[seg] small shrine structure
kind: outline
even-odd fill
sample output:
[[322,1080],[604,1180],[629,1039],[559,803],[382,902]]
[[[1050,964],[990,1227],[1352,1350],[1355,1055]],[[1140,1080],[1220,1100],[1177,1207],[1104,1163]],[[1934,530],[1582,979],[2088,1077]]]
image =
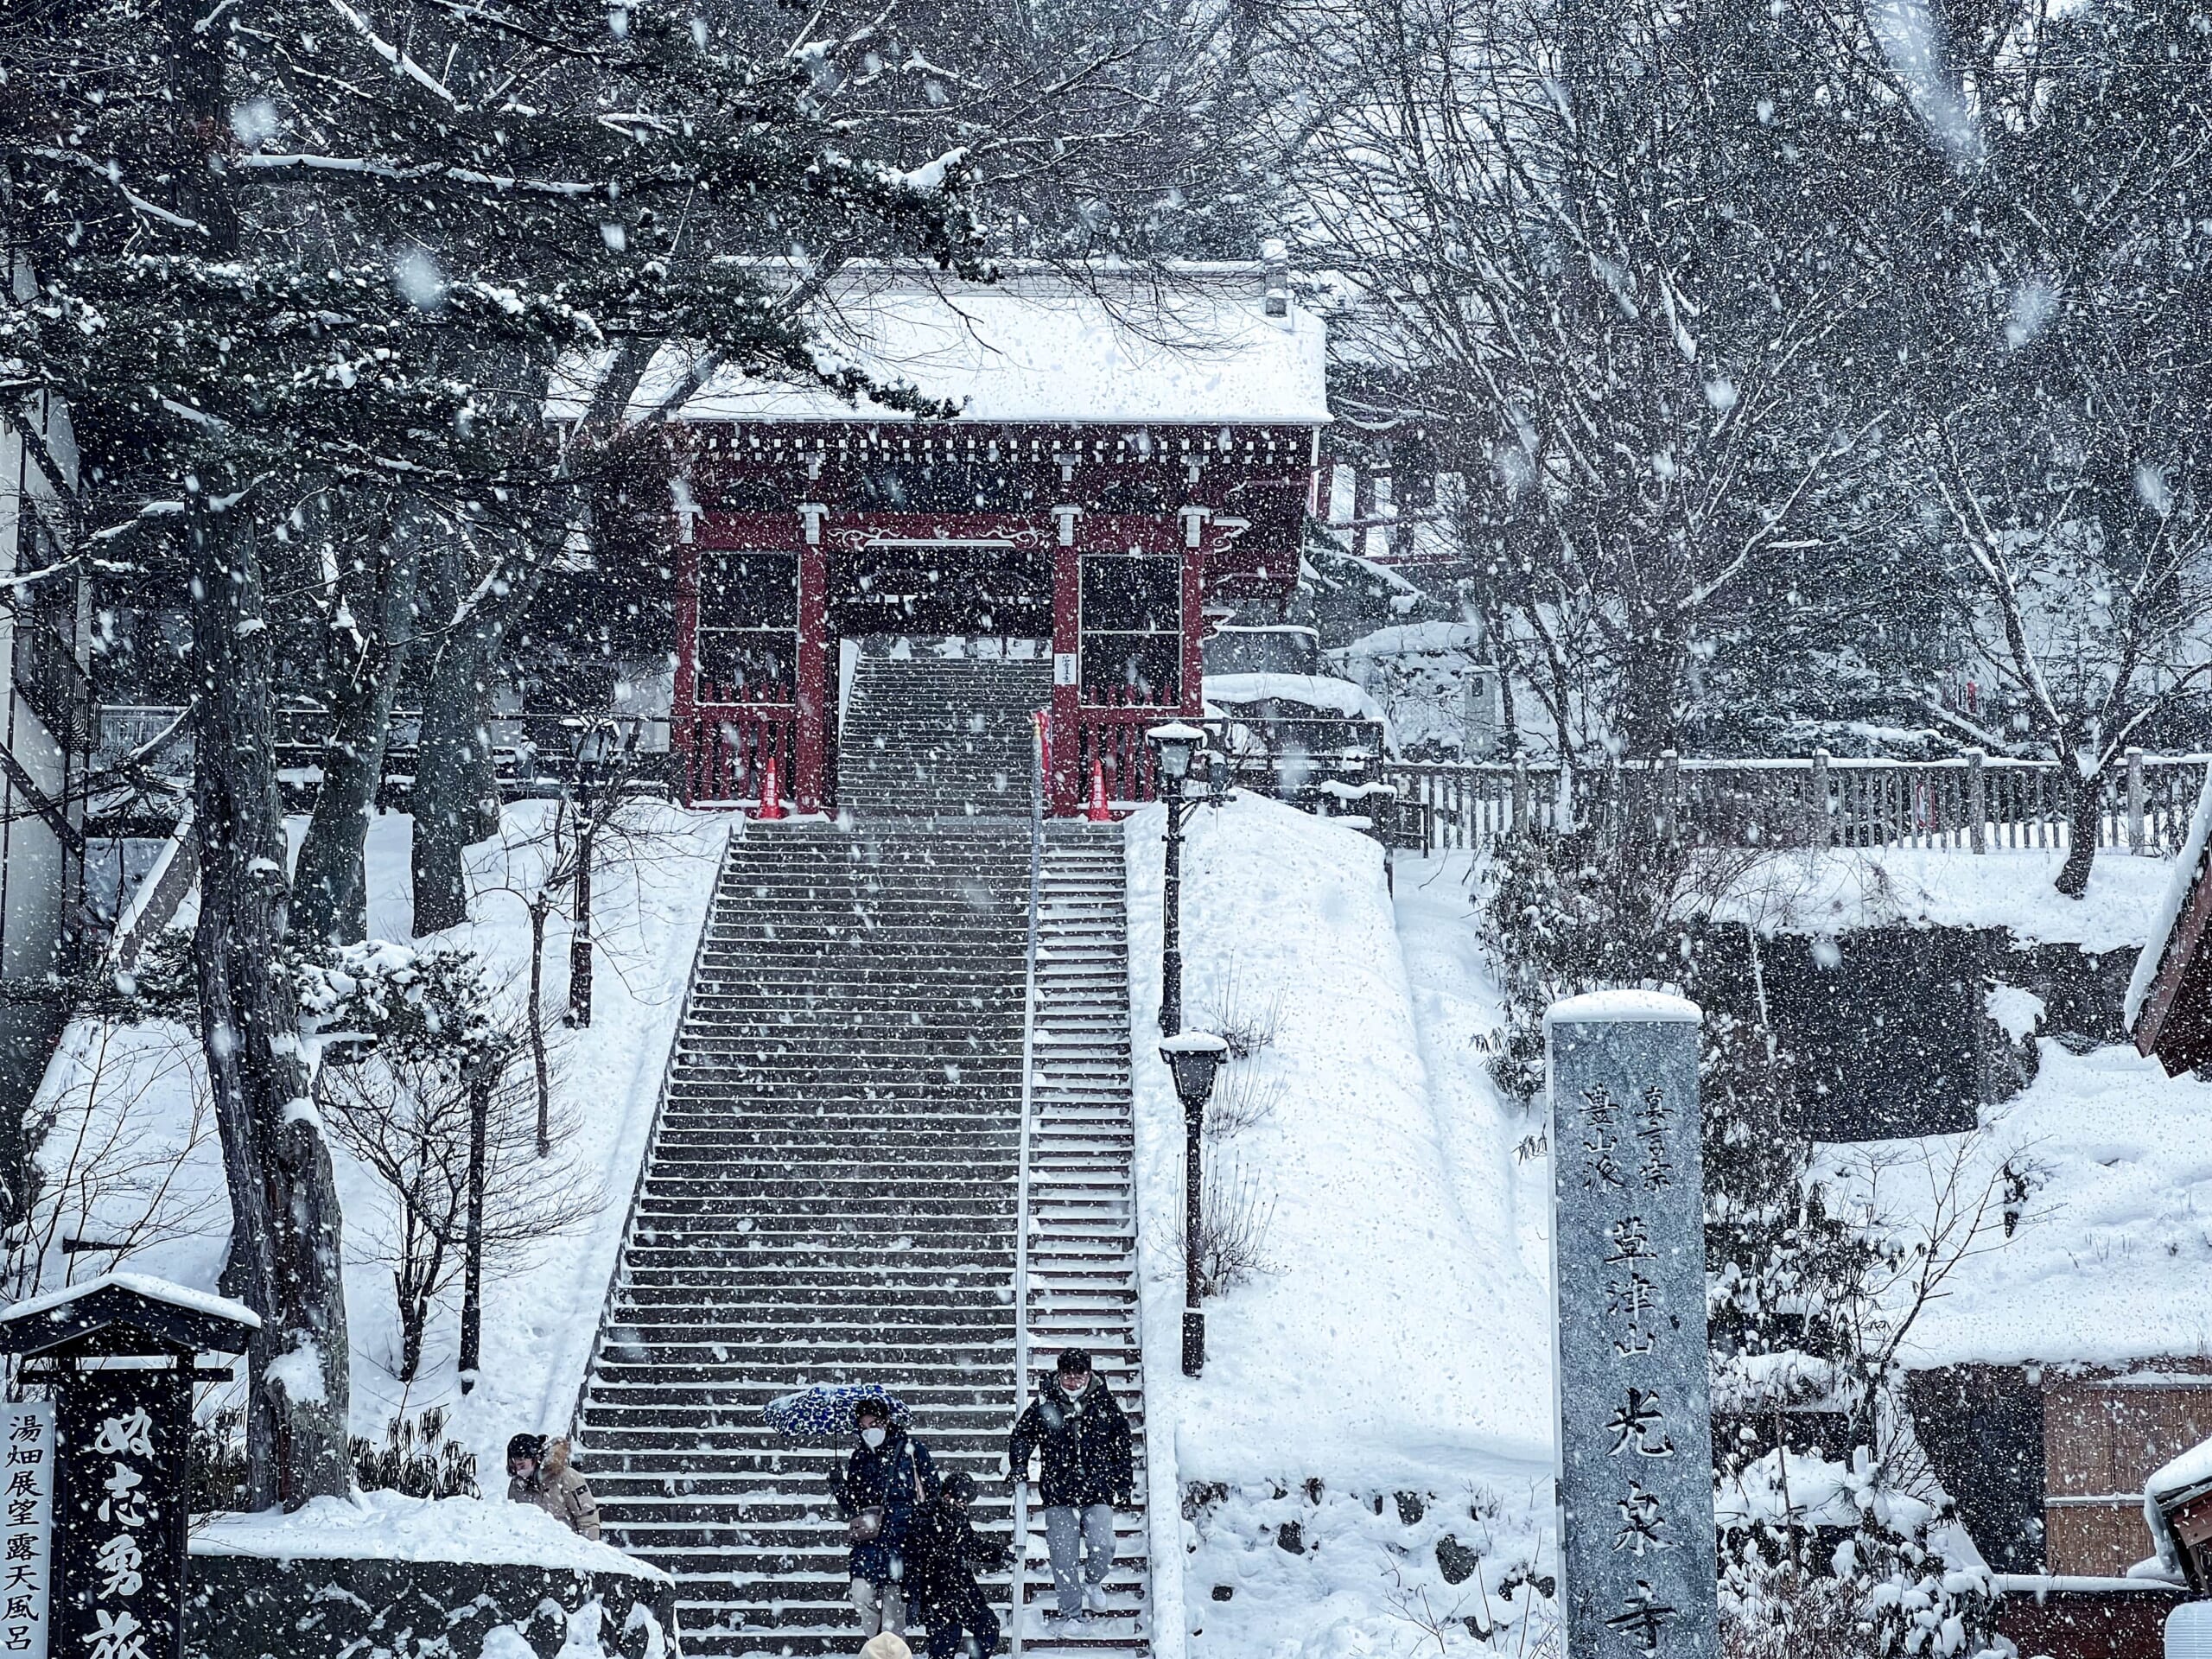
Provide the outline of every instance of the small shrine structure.
[[1211,263],[1159,271],[1014,270],[992,284],[968,285],[930,271],[868,267],[839,278],[817,304],[825,356],[958,408],[952,418],[913,417],[807,386],[707,373],[674,350],[655,364],[636,404],[671,411],[680,479],[671,539],[676,583],[671,735],[672,785],[689,804],[758,800],[767,766],[799,812],[834,808],[840,683],[847,642],[954,636],[1035,642],[1010,651],[1051,656],[1048,800],[1057,814],[1077,811],[1095,763],[1116,800],[1151,797],[1147,727],[1202,714],[1200,641],[1212,618],[1278,615],[1294,591],[1326,411],[1323,321],[1298,305],[1279,265]]

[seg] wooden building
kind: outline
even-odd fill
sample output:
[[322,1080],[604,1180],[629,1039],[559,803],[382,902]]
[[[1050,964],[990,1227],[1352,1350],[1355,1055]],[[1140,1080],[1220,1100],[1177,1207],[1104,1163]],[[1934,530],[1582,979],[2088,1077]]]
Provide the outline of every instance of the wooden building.
[[2123,1014],[2139,1053],[2158,1058],[2170,1076],[2212,1064],[2212,952],[2205,950],[2208,929],[2212,927],[2212,868],[2208,868],[2208,853],[2212,853],[2212,773],[2209,772],[2171,881],[2131,982]]
[[718,374],[682,396],[692,365],[674,352],[655,365],[638,404],[676,408],[678,453],[671,758],[677,793],[693,804],[757,801],[772,761],[783,794],[801,811],[833,808],[841,666],[849,645],[897,637],[995,637],[1051,656],[1050,804],[1058,813],[1076,811],[1095,766],[1117,800],[1149,797],[1148,726],[1202,713],[1200,641],[1211,617],[1279,614],[1294,591],[1325,409],[1322,321],[1295,303],[1279,270],[1257,264],[1179,268],[1166,284],[1134,272],[1015,270],[994,285],[963,286],[924,272],[868,268],[839,283],[820,307],[830,352],[881,384],[907,384],[960,410],[954,418],[912,418],[819,390]]

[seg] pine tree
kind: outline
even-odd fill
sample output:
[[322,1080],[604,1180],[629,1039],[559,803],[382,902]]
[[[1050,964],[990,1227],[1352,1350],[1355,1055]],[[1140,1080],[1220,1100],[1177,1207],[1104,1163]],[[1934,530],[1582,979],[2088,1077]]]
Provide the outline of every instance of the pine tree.
[[[957,156],[918,177],[870,156],[813,99],[804,62],[756,63],[725,48],[705,17],[594,4],[411,4],[376,11],[305,0],[32,0],[0,23],[0,147],[10,243],[35,280],[0,303],[0,340],[11,387],[67,398],[86,454],[86,531],[73,554],[174,570],[190,592],[194,801],[203,882],[194,950],[200,1020],[234,1215],[227,1282],[264,1317],[250,1356],[250,1500],[291,1505],[346,1489],[347,1376],[338,1199],[299,1045],[286,963],[289,899],[271,741],[269,562],[320,512],[395,493],[502,550],[446,627],[467,683],[588,499],[594,450],[620,423],[657,340],[683,339],[707,361],[870,392],[858,376],[819,369],[791,292],[717,252],[732,245],[827,257],[896,248],[981,275]],[[542,419],[556,365],[592,353],[605,365],[584,421],[556,434]]]

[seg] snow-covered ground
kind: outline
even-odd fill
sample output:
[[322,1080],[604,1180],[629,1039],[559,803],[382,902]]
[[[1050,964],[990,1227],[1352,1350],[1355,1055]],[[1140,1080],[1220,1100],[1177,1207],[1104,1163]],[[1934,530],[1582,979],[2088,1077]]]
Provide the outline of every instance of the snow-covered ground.
[[[2201,1298],[2212,1264],[2212,1087],[2187,1075],[2169,1080],[2156,1064],[2119,1045],[2077,1055],[2044,1039],[2037,1077],[2018,1096],[1990,1114],[1980,1135],[1839,1150],[1834,1156],[1862,1180],[1870,1164],[1878,1164],[1882,1208],[1914,1218],[1960,1211],[1997,1184],[1997,1200],[1984,1233],[1915,1326],[1904,1354],[1909,1363],[2063,1362],[2121,1363],[2145,1358],[2212,1355],[2212,1319]],[[2008,1165],[2031,1185],[2011,1237],[2003,1229],[2003,1173]]]
[[[1224,1489],[1198,1526],[1184,1525],[1186,1572],[1155,1575],[1162,1626],[1181,1609],[1198,1659],[1300,1659],[1437,1646],[1409,1607],[1509,1600],[1504,1583],[1539,1554],[1551,1473],[1547,1218],[1541,1163],[1522,1168],[1514,1147],[1540,1126],[1491,1090],[1482,1047],[1498,1015],[1464,887],[1465,860],[1401,863],[1394,906],[1376,842],[1341,825],[1243,795],[1191,819],[1183,902],[1187,1023],[1271,1029],[1267,1045],[1224,1072],[1274,1099],[1266,1117],[1207,1149],[1217,1169],[1236,1168],[1268,1217],[1260,1271],[1208,1304],[1208,1364],[1201,1380],[1179,1373],[1182,1115],[1154,1045],[1159,1005],[1161,813],[1141,810],[1128,824],[1141,1258],[1155,1516],[1173,1515],[1174,1480]],[[1446,1584],[1433,1541],[1446,1532],[1484,1553],[1483,1583]],[[1402,1491],[1425,1497],[1422,1523],[1370,1513],[1376,1496]],[[1325,1542],[1297,1554],[1268,1543],[1288,1518]],[[1156,1560],[1173,1560],[1173,1535],[1155,1519]],[[1447,1640],[1473,1644],[1465,1624],[1447,1621]]]
[[[447,1294],[430,1321],[420,1373],[411,1387],[397,1382],[398,1326],[390,1274],[367,1245],[385,1220],[386,1198],[365,1167],[334,1148],[348,1238],[346,1270],[354,1431],[381,1442],[390,1419],[436,1405],[456,1408],[448,1433],[477,1454],[480,1478],[497,1489],[506,1437],[519,1429],[566,1432],[613,1269],[728,818],[652,808],[653,838],[644,857],[603,868],[594,893],[597,955],[593,1025],[564,1031],[569,931],[557,917],[547,930],[544,988],[554,1051],[555,1112],[573,1126],[559,1156],[595,1212],[486,1281],[481,1382],[464,1401],[457,1391],[458,1287]],[[219,1154],[194,1033],[172,1024],[118,1028],[79,1020],[67,1036],[41,1096],[59,1115],[42,1157],[50,1187],[41,1211],[45,1287],[122,1266],[202,1289],[216,1286],[229,1225]],[[525,887],[538,851],[492,841],[470,849],[474,921],[429,941],[475,950],[493,988],[519,1010],[529,960],[527,914],[507,887]],[[366,855],[372,937],[410,938],[410,819],[385,814],[372,820]],[[105,1253],[66,1257],[54,1247],[66,1236],[130,1242],[120,1261]],[[524,844],[547,804],[530,802],[508,808],[508,841]]]
[[1780,854],[1758,865],[1713,914],[1722,919],[1748,919],[1766,931],[1815,933],[1883,925],[2008,928],[2021,942],[2075,944],[2094,953],[2142,945],[2167,883],[2173,861],[2107,849],[2094,861],[2088,892],[2079,900],[2065,898],[2052,886],[2066,855],[2058,850],[2000,850],[1978,855],[1957,850],[1894,848]]

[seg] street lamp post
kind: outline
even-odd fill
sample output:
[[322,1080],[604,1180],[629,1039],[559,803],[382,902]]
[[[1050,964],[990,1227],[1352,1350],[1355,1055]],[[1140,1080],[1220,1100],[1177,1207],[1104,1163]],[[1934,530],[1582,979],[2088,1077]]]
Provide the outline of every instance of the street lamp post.
[[1189,812],[1203,803],[1219,807],[1226,793],[1227,769],[1225,756],[1212,756],[1207,795],[1194,798],[1185,795],[1185,786],[1193,760],[1206,736],[1201,729],[1179,722],[1173,722],[1148,729],[1146,739],[1154,751],[1160,796],[1164,805],[1166,826],[1163,880],[1163,957],[1160,1027],[1164,1035],[1173,1036],[1182,1029],[1182,958],[1179,922],[1180,861],[1184,823]]
[[1205,1353],[1205,1316],[1201,1306],[1202,1151],[1204,1114],[1219,1067],[1227,1055],[1227,1044],[1221,1036],[1202,1032],[1183,1032],[1162,1040],[1160,1052],[1169,1066],[1185,1113],[1186,1131],[1185,1217],[1186,1297],[1183,1324],[1182,1363],[1185,1376],[1195,1377],[1202,1374]]

